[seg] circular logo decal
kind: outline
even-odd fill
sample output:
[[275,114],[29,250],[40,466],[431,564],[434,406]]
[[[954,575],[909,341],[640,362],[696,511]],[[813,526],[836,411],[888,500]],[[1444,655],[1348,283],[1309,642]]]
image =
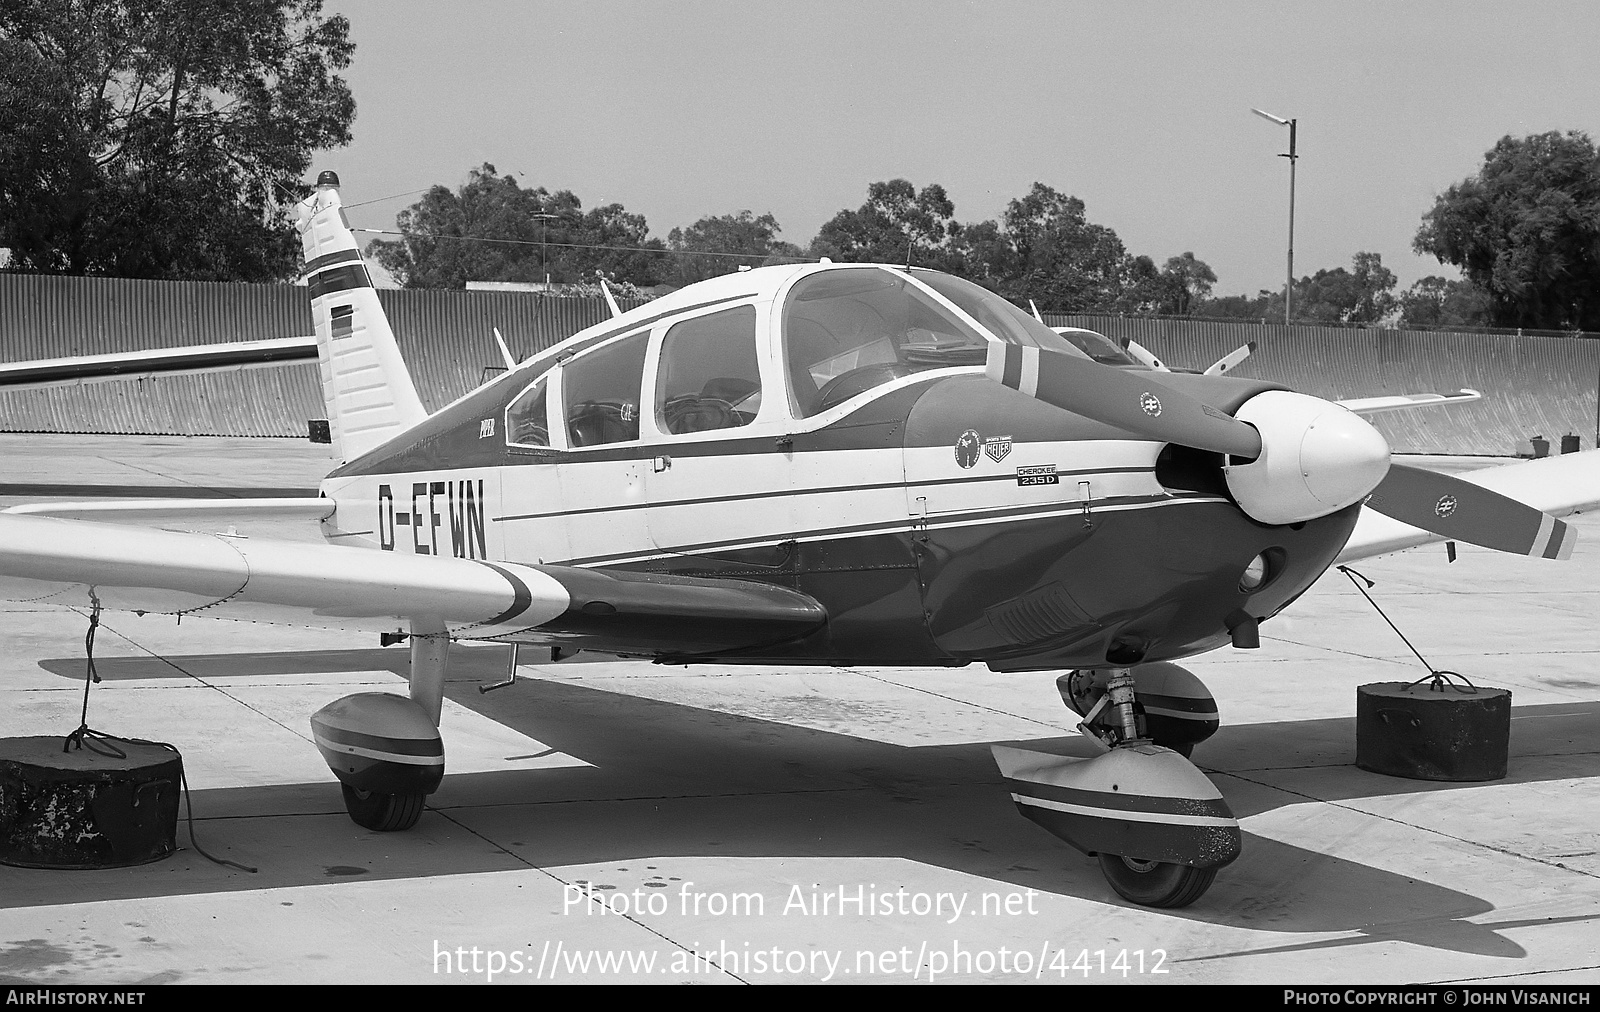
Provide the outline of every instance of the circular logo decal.
[[1162,405],[1158,398],[1153,394],[1149,392],[1144,392],[1140,399],[1140,407],[1146,414],[1152,417],[1159,416],[1162,410]]
[[1455,497],[1450,495],[1445,495],[1440,497],[1435,506],[1434,511],[1437,516],[1441,518],[1445,518],[1451,515],[1456,511],[1458,503]]
[[960,467],[967,469],[974,467],[980,458],[982,441],[978,431],[969,429],[962,433],[955,445],[955,458]]

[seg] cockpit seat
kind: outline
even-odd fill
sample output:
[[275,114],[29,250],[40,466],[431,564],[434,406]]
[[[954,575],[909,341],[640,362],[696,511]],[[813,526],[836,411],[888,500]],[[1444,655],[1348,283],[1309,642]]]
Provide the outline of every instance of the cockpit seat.
[[723,401],[736,405],[747,398],[759,388],[759,384],[749,379],[734,377],[713,377],[705,383],[699,395],[703,398],[709,398]]
[[817,410],[824,411],[843,403],[858,394],[892,380],[911,375],[913,371],[909,366],[898,362],[872,364],[848,371],[829,380],[818,393]]
[[583,447],[637,440],[639,436],[638,410],[636,404],[620,401],[588,401],[575,405],[569,419],[569,429],[573,447]]

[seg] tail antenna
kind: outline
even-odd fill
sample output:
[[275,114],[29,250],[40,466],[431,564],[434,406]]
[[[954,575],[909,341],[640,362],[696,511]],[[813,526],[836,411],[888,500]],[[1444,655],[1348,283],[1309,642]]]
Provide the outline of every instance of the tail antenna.
[[494,326],[493,330],[494,336],[506,367],[507,371],[511,371],[515,370],[517,363],[513,355],[509,349],[498,328]]
[[621,316],[623,311],[620,308],[609,287],[605,278],[602,275],[599,279],[600,286],[612,314],[613,318]]

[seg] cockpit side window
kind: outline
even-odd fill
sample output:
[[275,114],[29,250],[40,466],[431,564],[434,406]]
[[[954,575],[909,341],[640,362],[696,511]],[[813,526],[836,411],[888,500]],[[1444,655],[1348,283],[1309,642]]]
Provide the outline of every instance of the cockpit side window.
[[656,420],[662,432],[678,434],[744,426],[755,420],[762,394],[757,355],[755,307],[741,306],[680,322],[669,329],[663,341],[656,386]]
[[642,331],[578,356],[564,366],[563,386],[569,447],[576,448],[639,440],[639,408],[649,331]]
[[790,292],[783,313],[784,361],[789,378],[792,406],[797,417],[808,417],[833,407],[869,389],[922,370],[952,366],[983,365],[986,359],[987,340],[903,275],[879,268],[849,268],[822,271],[798,281]]
[[548,412],[548,373],[522,392],[507,408],[505,429],[507,442],[513,445],[536,447],[550,447]]

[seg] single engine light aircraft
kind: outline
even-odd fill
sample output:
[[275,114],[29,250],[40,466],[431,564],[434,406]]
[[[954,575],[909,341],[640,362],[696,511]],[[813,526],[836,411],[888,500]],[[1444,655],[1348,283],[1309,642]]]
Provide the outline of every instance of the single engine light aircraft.
[[[385,832],[411,828],[444,775],[445,749],[437,728],[451,642],[478,641],[590,650],[678,663],[960,666],[979,661],[1000,672],[1061,671],[1060,693],[1104,751],[1088,761],[994,747],[1020,812],[1098,860],[1113,889],[1136,903],[1172,907],[1194,902],[1240,850],[1240,828],[1218,790],[1186,756],[1220,720],[1210,693],[1174,660],[1225,645],[1255,647],[1259,629],[1336,562],[1448,538],[1550,560],[1569,556],[1577,533],[1555,516],[1600,502],[1600,455],[1585,454],[1451,477],[1392,462],[1386,441],[1358,413],[1396,407],[1395,398],[1333,403],[1255,379],[1151,369],[1092,331],[1055,331],[986,289],[943,273],[899,266],[821,263],[763,267],[699,282],[574,335],[430,415],[419,400],[341,209],[337,178],[325,173],[299,220],[323,387],[338,465],[315,498],[54,504],[17,507],[0,516],[0,597],[61,605],[295,623],[410,638],[409,696],[358,692],[311,716],[315,739],[357,824]],[[215,533],[256,518],[320,523],[325,545]]]

